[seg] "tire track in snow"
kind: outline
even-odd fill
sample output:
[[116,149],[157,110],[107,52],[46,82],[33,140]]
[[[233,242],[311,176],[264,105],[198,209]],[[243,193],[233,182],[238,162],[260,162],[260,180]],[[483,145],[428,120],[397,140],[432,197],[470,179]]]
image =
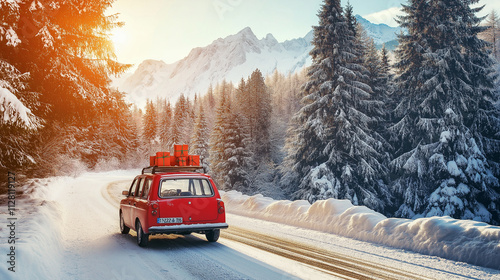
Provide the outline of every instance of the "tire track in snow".
[[409,272],[401,271],[393,268],[383,267],[358,259],[324,250],[319,248],[285,240],[236,227],[231,225],[229,229],[222,231],[221,236],[227,239],[235,241],[305,264],[336,277],[347,279],[392,279],[396,280],[403,279],[431,279]]

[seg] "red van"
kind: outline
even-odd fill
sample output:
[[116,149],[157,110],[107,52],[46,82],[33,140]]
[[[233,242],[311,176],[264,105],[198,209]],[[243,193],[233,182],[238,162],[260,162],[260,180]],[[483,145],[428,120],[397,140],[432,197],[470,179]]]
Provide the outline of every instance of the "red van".
[[150,234],[181,234],[200,233],[205,234],[208,241],[216,243],[220,234],[220,229],[228,228],[225,218],[225,209],[224,204],[212,179],[208,175],[194,172],[195,168],[189,167],[161,167],[155,166],[143,169],[142,174],[135,177],[128,191],[121,192],[127,197],[121,200],[119,213],[121,234],[128,234],[131,228],[137,232],[137,242],[139,246],[144,247],[148,245]]

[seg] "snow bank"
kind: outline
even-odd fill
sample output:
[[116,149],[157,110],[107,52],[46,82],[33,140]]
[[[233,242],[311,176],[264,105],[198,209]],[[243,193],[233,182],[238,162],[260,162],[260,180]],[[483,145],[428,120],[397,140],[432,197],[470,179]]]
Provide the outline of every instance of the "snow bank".
[[311,205],[308,201],[276,201],[261,195],[247,196],[235,191],[220,192],[229,213],[256,218],[289,225],[331,233],[360,240],[389,246],[444,258],[497,269],[500,267],[500,227],[492,226],[485,223],[467,220],[458,220],[448,217],[441,217],[421,218],[414,220],[393,218],[389,218],[366,207],[352,205],[350,201],[333,199],[318,201]]
[[[11,245],[15,246],[16,262],[15,269],[15,273],[7,270],[8,263],[4,263],[1,268],[0,279],[10,279],[15,275],[14,279],[52,279],[59,273],[63,248],[61,241],[61,208],[59,204],[48,197],[52,194],[48,191],[48,185],[61,180],[60,178],[50,178],[52,179],[35,180],[25,187],[27,195],[16,200],[16,206],[15,217],[17,218],[15,231],[16,239],[16,244],[7,244],[6,240],[1,240],[0,245],[6,248]],[[0,228],[0,233],[5,234],[1,231],[7,230],[7,228]]]

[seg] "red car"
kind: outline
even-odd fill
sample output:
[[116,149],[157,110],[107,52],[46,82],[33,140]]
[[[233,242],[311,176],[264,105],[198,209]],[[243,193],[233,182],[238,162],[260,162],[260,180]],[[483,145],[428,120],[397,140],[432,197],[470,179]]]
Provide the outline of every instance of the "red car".
[[224,204],[212,179],[208,175],[194,172],[186,172],[194,169],[187,167],[150,167],[143,169],[143,174],[136,177],[128,190],[121,193],[127,197],[121,200],[119,213],[120,221],[120,229],[122,234],[128,234],[131,228],[137,232],[137,242],[139,246],[144,247],[148,245],[150,234],[189,234],[194,232],[205,234],[208,241],[216,243],[220,234],[220,229],[228,228],[225,218],[225,209]]

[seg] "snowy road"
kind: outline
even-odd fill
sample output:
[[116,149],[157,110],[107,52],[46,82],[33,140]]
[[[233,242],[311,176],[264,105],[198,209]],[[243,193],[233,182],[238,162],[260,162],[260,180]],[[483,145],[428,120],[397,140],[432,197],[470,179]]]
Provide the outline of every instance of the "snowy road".
[[[330,234],[230,214],[226,217],[231,228],[223,231],[218,243],[208,243],[203,235],[153,235],[149,248],[139,248],[135,242],[135,232],[125,235],[119,234],[118,215],[118,203],[121,198],[121,191],[126,188],[136,172],[117,171],[104,173],[88,173],[76,178],[65,177],[42,181],[32,186],[35,190],[26,198],[21,201],[18,212],[20,223],[18,234],[18,267],[15,273],[8,272],[6,267],[1,267],[0,279],[249,279],[500,279],[498,270],[494,270],[358,241]],[[0,244],[5,249],[4,227]]]

